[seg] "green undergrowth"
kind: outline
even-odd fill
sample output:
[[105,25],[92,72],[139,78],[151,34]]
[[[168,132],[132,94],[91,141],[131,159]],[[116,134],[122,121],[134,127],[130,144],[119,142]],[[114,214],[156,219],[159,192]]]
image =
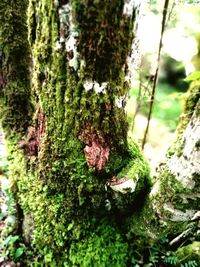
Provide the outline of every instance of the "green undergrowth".
[[176,265],[178,266],[183,267],[196,267],[200,265],[200,242],[198,242],[196,241],[186,246],[179,248],[176,253],[178,263],[180,263]]

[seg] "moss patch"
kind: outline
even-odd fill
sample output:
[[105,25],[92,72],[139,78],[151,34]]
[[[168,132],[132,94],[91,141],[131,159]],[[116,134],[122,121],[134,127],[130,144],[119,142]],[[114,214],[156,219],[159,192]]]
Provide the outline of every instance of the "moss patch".
[[200,81],[198,80],[192,82],[188,91],[185,95],[184,103],[183,108],[183,112],[180,118],[180,122],[177,128],[177,137],[176,141],[173,146],[169,149],[168,154],[169,156],[174,155],[174,154],[181,157],[184,146],[184,140],[182,140],[182,135],[191,118],[194,113],[198,116],[199,105],[200,91]]
[[[178,260],[179,264],[176,266],[191,266],[189,265],[193,266],[199,266],[200,264],[200,242],[193,242],[193,243],[183,247],[179,248],[176,253]],[[193,265],[192,264],[193,261]]]
[[135,18],[135,10],[133,10],[133,16],[131,17],[122,16],[124,1],[113,2],[103,1],[93,1],[92,3],[86,0],[84,1],[75,0],[73,3],[73,7],[76,19],[78,23],[78,28],[80,32],[80,37],[78,45],[78,50],[86,64],[85,70],[88,76],[101,83],[102,82],[110,80],[114,80],[118,78],[122,68],[126,61],[126,58],[130,50],[133,36],[133,22]]
[[119,266],[117,267],[125,266],[128,258],[128,243],[123,242],[122,238],[120,234],[115,227],[113,227],[109,224],[105,222],[100,222],[98,228],[89,234],[85,240],[84,238],[81,242],[73,243],[70,249],[69,256],[73,266],[86,266],[84,267],[91,266],[114,266],[112,267]]
[[28,41],[27,39],[28,31],[26,23],[26,19],[27,1],[18,0],[14,2],[10,3],[10,1],[4,0],[0,2],[0,26],[1,34],[0,38],[1,56],[2,60],[0,68],[0,72],[4,74],[5,81],[0,92],[0,104],[1,122],[6,135],[11,135],[13,131],[24,132],[26,128],[30,123],[32,112],[32,108],[30,94],[30,75],[29,71],[30,65],[30,51]]

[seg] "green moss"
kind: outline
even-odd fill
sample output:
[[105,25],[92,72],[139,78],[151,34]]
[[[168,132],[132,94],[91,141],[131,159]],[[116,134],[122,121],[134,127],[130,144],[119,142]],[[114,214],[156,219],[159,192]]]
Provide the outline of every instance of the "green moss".
[[[66,256],[69,255],[69,263],[86,266],[88,262],[93,261],[89,253],[95,250],[95,264],[100,261],[103,253],[105,262],[111,260],[116,266],[125,264],[128,255],[125,235],[126,230],[119,230],[121,222],[116,219],[117,214],[132,213],[130,206],[133,201],[134,197],[121,198],[117,199],[112,197],[110,192],[106,192],[104,187],[109,173],[105,174],[97,174],[88,169],[82,149],[82,143],[76,139],[70,138],[66,142],[62,149],[56,146],[64,140],[59,140],[51,147],[54,152],[49,151],[50,147],[46,139],[44,140],[39,154],[40,162],[37,166],[38,172],[34,170],[37,163],[33,158],[29,160],[25,159],[23,153],[18,151],[13,152],[12,141],[9,146],[9,150],[14,158],[10,158],[11,167],[10,171],[12,178],[14,190],[19,203],[24,212],[25,216],[31,214],[33,232],[30,240],[35,253],[39,258],[34,261],[45,261],[48,266],[53,266],[48,261],[50,257],[55,266],[62,266],[62,262],[66,260]],[[144,179],[148,180],[149,170],[143,158],[136,145],[132,144],[130,150],[132,156],[131,160],[139,158],[136,163],[140,171],[135,170],[141,178],[142,190],[149,187],[144,183]],[[110,212],[105,208],[106,199],[110,199],[112,207]],[[106,254],[101,251],[104,243]],[[82,257],[83,253],[88,256],[83,259]],[[110,248],[106,251],[106,246]],[[47,148],[49,153],[47,157]],[[91,233],[95,234],[90,237]],[[100,223],[103,219],[104,223]],[[119,229],[117,225],[119,222]],[[115,224],[112,223],[116,220]]]
[[115,267],[116,266],[120,267],[122,266],[126,266],[127,259],[128,255],[128,246],[122,239],[120,234],[115,227],[113,227],[108,223],[99,223],[100,226],[88,235],[87,238],[77,243],[73,243],[70,249],[69,256],[73,266],[81,266],[85,267],[92,266],[111,266]]
[[[176,266],[198,266],[200,265],[200,242],[193,242],[193,243],[186,246],[184,246],[180,248],[176,251],[177,259],[178,257],[178,263],[180,263]],[[189,264],[190,261],[190,265]],[[192,264],[193,261],[193,265]],[[189,265],[186,265],[187,264]]]
[[198,80],[197,80],[192,82],[188,91],[185,95],[185,98],[183,102],[183,111],[181,116],[180,117],[180,122],[177,128],[176,133],[177,136],[176,141],[170,148],[168,152],[169,157],[175,154],[179,157],[182,155],[183,147],[184,149],[185,141],[182,137],[183,133],[187,126],[191,118],[194,113],[198,116],[199,105],[200,89],[200,81]]
[[30,75],[29,71],[30,65],[30,51],[27,39],[27,32],[26,17],[27,1],[23,1],[17,0],[11,4],[10,1],[3,0],[0,4],[0,28],[1,34],[0,39],[0,43],[2,58],[1,72],[3,73],[5,81],[3,85],[3,89],[0,94],[0,109],[2,125],[7,136],[12,134],[13,131],[24,132],[30,122],[32,113],[32,108],[30,94]]
[[[196,209],[198,203],[194,200],[196,199],[195,192],[191,192],[191,190],[182,186],[182,184],[171,174],[169,170],[165,167],[159,176],[160,184],[159,194],[155,196],[156,200],[157,201],[158,201],[160,207],[162,207],[165,203],[169,203],[173,205],[175,209],[177,209],[184,212],[185,210]],[[170,216],[170,214],[166,213],[166,217]],[[165,212],[164,210],[162,217],[165,213]]]
[[93,1],[90,5],[88,0],[82,1],[76,0],[72,2],[76,20],[77,20],[80,33],[80,39],[78,47],[78,51],[79,51],[86,64],[86,72],[89,77],[100,82],[117,79],[126,60],[126,58],[129,52],[133,36],[133,21],[135,17],[130,17],[122,16],[124,1],[118,1],[118,3],[113,3],[106,1]]
[[[112,174],[118,179],[125,177],[132,180],[136,183],[136,187],[133,193],[129,192],[125,194],[113,192],[114,204],[112,204],[122,212],[128,213],[135,210],[139,209],[144,202],[145,197],[148,193],[150,189],[151,185],[150,172],[149,167],[140,150],[138,146],[133,141],[129,141],[129,150],[128,157],[123,157],[123,159],[117,167],[116,170],[112,170]],[[141,205],[138,205],[138,201],[139,201]],[[122,161],[124,164],[123,166]]]
[[182,114],[180,119],[180,123],[177,129],[177,135],[180,137],[185,129],[190,119],[191,118],[199,99],[200,95],[200,81],[196,80],[198,81],[193,81],[190,86],[190,88],[186,94],[185,97],[183,109],[183,114]]

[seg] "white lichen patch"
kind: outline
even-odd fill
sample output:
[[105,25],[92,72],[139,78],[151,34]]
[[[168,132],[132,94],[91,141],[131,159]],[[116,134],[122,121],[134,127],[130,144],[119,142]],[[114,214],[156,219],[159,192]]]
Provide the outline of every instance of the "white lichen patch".
[[108,83],[104,82],[100,85],[98,82],[94,81],[94,89],[96,93],[104,93],[107,86],[107,84]]
[[116,192],[119,192],[123,194],[130,193],[134,192],[136,187],[137,182],[132,180],[133,179],[129,179],[123,182],[124,183],[116,184],[109,184],[110,188]]
[[121,107],[125,106],[126,98],[126,96],[122,96],[118,97],[115,101],[115,105],[119,108],[123,108]]
[[200,211],[197,211],[191,219],[193,221],[200,220]]
[[59,6],[59,1],[58,0],[54,0],[54,6],[57,7]]
[[83,86],[86,92],[88,92],[90,89],[91,91],[94,85],[94,81],[93,83],[92,79],[88,79],[83,82]]
[[59,8],[58,12],[59,16],[60,26],[60,37],[59,41],[60,43],[64,43],[65,41],[65,37],[66,39],[67,31],[66,33],[68,26],[69,28],[69,18],[70,6],[71,5],[67,4],[67,10],[66,7],[64,6],[65,8],[63,8],[63,6]]
[[[77,28],[73,21],[72,7],[69,3],[64,5],[63,5],[59,8],[58,13],[59,13],[60,29],[60,36],[59,43],[65,43],[65,48],[67,52],[67,55],[69,66],[73,68],[77,71],[80,65],[80,55],[77,50],[77,41],[79,34],[77,30]],[[56,41],[55,48],[56,51],[60,49],[60,47],[58,43]]]
[[76,29],[76,27],[74,23],[73,22],[72,12],[70,9],[69,18],[69,35],[67,39],[65,45],[67,53],[68,52],[72,52],[70,53],[74,56],[73,57],[69,59],[69,66],[74,68],[77,72],[79,65],[80,59],[80,55],[77,50],[77,40],[79,35]]
[[187,210],[184,212],[174,208],[171,204],[164,204],[163,206],[164,210],[170,213],[171,213],[171,217],[170,220],[173,221],[187,221],[192,220],[192,219],[196,213],[198,211],[194,210]]
[[[140,69],[142,64],[141,60],[142,56],[141,47],[141,36],[140,32],[144,31],[143,30],[142,28],[144,16],[145,5],[144,1],[132,1],[132,5],[134,4],[133,2],[135,2],[135,5],[133,7],[135,6],[137,14],[134,23],[133,31],[134,35],[134,38],[131,47],[131,49],[126,61],[126,66],[129,68],[126,68],[126,75],[125,80],[129,83],[130,83],[133,88],[135,85],[136,78],[140,72]],[[127,2],[131,2],[127,0],[124,6],[124,13],[125,15],[126,13],[128,17],[132,15],[130,7],[127,3]]]
[[68,39],[66,40],[65,45],[66,51],[69,52],[72,50],[74,51],[76,48],[76,40],[73,35],[70,35]]
[[69,13],[71,10],[71,6],[68,4],[64,4],[66,5],[62,5],[62,9],[66,12]]
[[155,184],[154,184],[152,189],[150,193],[150,197],[152,197],[158,194],[160,189],[160,182],[158,179],[158,182],[157,180]]
[[195,185],[194,176],[196,175],[200,175],[200,149],[196,147],[197,142],[199,142],[200,138],[200,118],[194,115],[192,118],[185,131],[182,138],[183,142],[183,149],[182,154],[179,158],[177,155],[173,155],[167,162],[168,167],[170,171],[175,177],[182,185],[184,187],[189,189],[193,189]]
[[106,199],[105,204],[105,208],[109,211],[110,211],[112,207],[111,204],[110,200]]
[[126,0],[125,4],[124,5],[123,11],[123,15],[130,16],[134,15],[133,14],[133,9],[138,6],[140,5],[141,1],[139,0]]
[[65,41],[65,39],[62,35],[59,40],[60,43],[64,43]]
[[59,51],[62,47],[61,43],[58,41],[55,43],[54,49],[55,51]]
[[107,82],[103,82],[102,84],[97,83],[99,82],[93,81],[91,80],[93,79],[88,79],[83,82],[83,86],[86,91],[87,92],[93,89],[94,89],[94,90],[97,94],[101,93],[105,93],[106,92]]

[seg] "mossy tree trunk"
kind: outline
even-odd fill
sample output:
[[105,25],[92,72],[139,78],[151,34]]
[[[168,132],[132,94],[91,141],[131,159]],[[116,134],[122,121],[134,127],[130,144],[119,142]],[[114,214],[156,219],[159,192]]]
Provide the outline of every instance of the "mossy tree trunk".
[[[10,170],[13,190],[23,213],[22,229],[25,238],[40,256],[34,260],[43,262],[48,266],[129,266],[134,250],[146,246],[160,234],[166,232],[163,226],[163,221],[168,221],[170,217],[169,213],[158,211],[158,202],[169,203],[180,189],[171,185],[173,194],[169,196],[170,200],[162,197],[163,188],[171,182],[171,178],[163,180],[158,192],[149,194],[150,188],[149,167],[135,143],[128,143],[127,134],[128,129],[124,107],[129,87],[126,78],[127,66],[126,62],[131,49],[133,38],[133,29],[137,11],[134,1],[114,1],[46,0],[40,1],[30,0],[28,8],[28,32],[26,25],[26,12],[28,3],[21,0],[13,1],[1,0],[0,9],[6,16],[1,16],[0,26],[2,31],[1,40],[1,83],[2,125],[7,138],[8,148],[11,158]],[[170,170],[172,179],[176,179],[176,173],[167,165]],[[198,118],[198,107],[192,117]],[[198,179],[199,172],[196,170],[194,178]],[[188,110],[195,110],[193,105]]]
[[[167,153],[165,161],[161,163],[157,170],[157,174],[154,179],[154,183],[143,210],[138,217],[143,230],[145,224],[149,231],[144,234],[147,238],[154,239],[159,235],[161,237],[168,236],[172,239],[170,243],[171,247],[179,247],[182,243],[186,242],[187,238],[195,239],[199,240],[199,225],[200,213],[199,209],[200,205],[200,151],[199,147],[200,137],[200,80],[196,80],[191,82],[189,90],[185,96],[183,113],[180,117],[180,122],[177,129],[176,136],[177,134],[176,140]],[[176,239],[173,238],[177,235]]]

